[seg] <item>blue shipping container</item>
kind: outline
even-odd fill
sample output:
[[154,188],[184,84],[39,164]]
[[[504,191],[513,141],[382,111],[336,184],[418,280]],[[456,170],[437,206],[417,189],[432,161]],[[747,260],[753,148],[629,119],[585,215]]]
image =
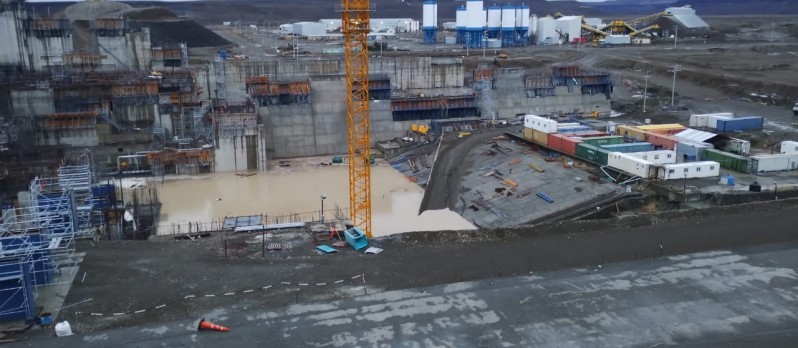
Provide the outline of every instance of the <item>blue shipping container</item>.
[[748,117],[740,117],[732,119],[726,120],[722,120],[720,118],[717,122],[716,132],[737,132],[755,130],[763,130],[764,119],[763,117],[753,116]]
[[635,143],[615,144],[605,145],[601,145],[601,147],[611,152],[632,153],[636,152],[640,152],[653,151],[654,149],[653,144],[645,142],[637,142]]
[[594,131],[594,129],[590,127],[584,126],[573,126],[571,127],[565,127],[559,128],[557,129],[557,133],[572,133],[585,132]]
[[685,162],[695,161],[698,159],[702,158],[702,154],[705,149],[714,147],[710,144],[702,143],[683,142],[679,142],[676,147],[677,158],[681,158]]

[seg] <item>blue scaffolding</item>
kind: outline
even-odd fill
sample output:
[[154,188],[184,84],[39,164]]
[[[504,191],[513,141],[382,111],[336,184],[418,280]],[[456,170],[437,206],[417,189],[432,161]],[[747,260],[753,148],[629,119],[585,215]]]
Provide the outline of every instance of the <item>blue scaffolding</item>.
[[466,30],[464,44],[469,48],[481,48],[484,42],[483,38],[484,32],[481,28],[470,28]]
[[[90,197],[91,169],[83,166],[60,167],[57,178],[35,178],[26,193],[20,196],[20,208],[4,209],[0,215],[0,321],[21,320],[32,322],[35,318],[40,288],[60,284],[71,283],[77,269],[78,260],[75,256],[74,238],[82,228],[88,229],[91,224],[90,217],[90,205],[87,214],[81,214],[76,197]],[[44,309],[52,311],[53,307]]]
[[423,37],[423,41],[421,41],[425,44],[433,44],[437,43],[437,28],[431,27],[424,27],[423,29],[422,27]]
[[516,42],[517,42],[516,38],[517,34],[515,28],[503,28],[501,32],[501,39],[502,47],[512,47],[516,46]]

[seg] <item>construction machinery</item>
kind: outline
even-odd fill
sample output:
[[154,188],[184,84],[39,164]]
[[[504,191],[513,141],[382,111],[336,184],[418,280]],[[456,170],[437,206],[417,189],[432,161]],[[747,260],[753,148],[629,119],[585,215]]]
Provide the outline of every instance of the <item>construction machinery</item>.
[[371,161],[369,131],[370,130],[368,49],[367,40],[370,29],[370,12],[372,8],[369,0],[341,0],[342,26],[346,70],[348,145],[350,219],[354,226],[365,232],[367,238],[372,237],[371,214],[371,194],[370,167]]
[[582,27],[583,31],[589,32],[593,38],[593,43],[597,44],[609,35],[627,35],[631,37],[635,37],[652,30],[656,30],[660,28],[659,25],[655,24],[642,28],[637,27],[642,23],[648,23],[668,14],[667,12],[660,12],[653,14],[633,19],[629,21],[618,20],[614,20],[607,24],[599,28],[595,28],[589,25],[583,20]]

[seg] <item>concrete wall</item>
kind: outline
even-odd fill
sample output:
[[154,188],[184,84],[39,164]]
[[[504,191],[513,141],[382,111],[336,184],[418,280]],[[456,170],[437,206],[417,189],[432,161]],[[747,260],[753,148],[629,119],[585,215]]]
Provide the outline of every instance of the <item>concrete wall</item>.
[[63,37],[46,37],[38,38],[32,35],[27,38],[29,52],[31,63],[36,71],[46,71],[48,66],[55,65],[59,65],[63,64],[63,53],[73,51],[73,43],[71,35]]
[[603,94],[595,95],[582,95],[580,86],[575,86],[573,92],[569,92],[566,86],[555,87],[555,96],[529,98],[524,87],[523,74],[519,73],[513,74],[501,74],[497,76],[496,87],[493,92],[496,96],[495,105],[499,118],[511,118],[516,115],[527,114],[545,115],[558,114],[569,114],[576,110],[581,114],[588,114],[597,111],[602,115],[607,115],[611,112],[610,101]]
[[459,87],[464,86],[464,76],[465,70],[462,64],[462,59],[454,58],[410,57],[383,57],[381,58],[370,58],[369,65],[371,74],[384,74],[390,76],[394,89],[432,88]]
[[150,34],[148,29],[139,32],[128,33],[124,36],[106,37],[96,36],[99,54],[105,56],[101,64],[114,66],[118,69],[131,69],[143,71],[149,71],[151,66],[151,50]]
[[8,10],[4,10],[0,15],[0,65],[24,65],[26,52],[23,38],[24,32],[21,21],[20,16],[24,14],[24,9],[19,12]]
[[[258,170],[263,171],[268,169],[266,135],[265,129],[262,125],[255,127],[248,127],[244,129],[233,129],[220,131],[220,135],[217,143],[217,148],[215,152],[215,171],[237,171]],[[254,143],[248,144],[248,139],[253,139]],[[252,166],[251,159],[256,162],[254,167]]]
[[96,128],[92,128],[88,129],[70,129],[52,130],[46,131],[42,130],[36,132],[36,145],[41,146],[58,146],[56,145],[67,146],[84,147],[97,146],[99,143],[99,137]]
[[11,91],[11,99],[13,110],[13,116],[26,117],[41,115],[45,115],[55,113],[52,89],[47,89],[43,90],[15,90]]

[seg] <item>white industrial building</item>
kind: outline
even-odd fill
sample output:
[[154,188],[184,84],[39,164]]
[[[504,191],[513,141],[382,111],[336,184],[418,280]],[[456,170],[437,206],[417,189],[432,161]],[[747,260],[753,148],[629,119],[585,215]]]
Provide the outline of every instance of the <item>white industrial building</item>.
[[564,16],[555,20],[555,27],[559,38],[565,42],[571,42],[575,39],[579,39],[581,37],[582,23],[582,18],[579,16]]
[[535,43],[539,45],[542,44],[559,44],[559,35],[556,30],[556,21],[553,17],[547,16],[545,17],[537,18],[537,28],[535,36]]
[[[397,32],[416,32],[420,30],[420,22],[411,18],[371,18],[370,23],[371,29],[374,30],[393,29]],[[341,18],[335,19],[321,19],[317,22],[324,24],[327,31],[340,31],[342,25]]]
[[326,26],[322,23],[316,22],[297,22],[292,25],[292,34],[307,37],[312,37],[323,36],[327,34]]

